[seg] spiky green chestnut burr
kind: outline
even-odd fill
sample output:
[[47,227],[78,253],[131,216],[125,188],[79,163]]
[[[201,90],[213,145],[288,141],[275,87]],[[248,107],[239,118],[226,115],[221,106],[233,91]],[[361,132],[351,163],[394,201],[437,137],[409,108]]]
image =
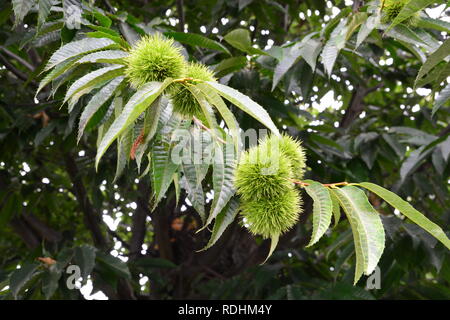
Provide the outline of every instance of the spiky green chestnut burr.
[[290,160],[278,149],[272,150],[269,145],[264,143],[253,147],[243,153],[236,170],[235,177],[235,185],[238,193],[243,201],[257,200],[268,200],[275,199],[283,194],[288,190],[292,188],[292,182],[288,180],[292,175]]
[[138,88],[147,83],[153,81],[157,81],[161,82],[168,78],[181,78],[185,75],[186,62],[180,51],[180,48],[174,46],[173,40],[165,38],[159,34],[154,34],[141,38],[131,50],[129,55],[126,60],[127,66],[125,73],[130,83],[133,87]]
[[[172,100],[175,112],[189,118],[193,116],[199,117],[202,113],[202,109],[198,102],[192,94],[187,87],[191,84],[183,84],[179,83],[181,84],[176,84],[176,89],[172,90],[175,92],[172,95]],[[187,65],[185,77],[190,78],[196,79],[204,81],[215,81],[213,73],[208,67],[200,63],[192,62]]]
[[[385,0],[384,3],[382,13],[383,13],[382,18],[382,23],[387,24],[388,24],[392,23],[409,0]],[[417,13],[402,22],[409,25],[413,25],[416,24],[418,17],[419,13]]]
[[291,164],[292,175],[291,178],[302,180],[304,175],[306,164],[305,153],[300,141],[293,138],[287,135],[282,135],[281,138],[273,135],[270,136],[270,137],[263,140],[262,144],[269,148],[272,146],[275,147],[279,146],[280,151],[290,160]]
[[284,193],[277,197],[272,199],[265,199],[245,201],[241,204],[241,211],[250,232],[255,235],[260,235],[264,238],[270,238],[276,235],[281,235],[289,230],[295,225],[298,220],[299,215],[301,211],[301,199],[297,191],[292,186],[284,191]]
[[302,210],[301,205],[302,200],[291,179],[303,176],[305,165],[305,157],[303,149],[299,142],[286,135],[265,137],[259,145],[251,148],[242,155],[236,170],[235,179],[235,184],[237,191],[241,198],[241,213],[244,217],[246,225],[250,232],[272,240],[267,260],[276,248],[280,235],[286,232],[295,225]]

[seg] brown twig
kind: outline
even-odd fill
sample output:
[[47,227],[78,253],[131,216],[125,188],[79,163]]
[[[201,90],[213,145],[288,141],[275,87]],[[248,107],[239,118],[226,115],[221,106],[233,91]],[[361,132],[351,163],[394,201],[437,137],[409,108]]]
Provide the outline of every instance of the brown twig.
[[7,69],[12,73],[19,79],[25,81],[29,80],[28,79],[27,75],[21,71],[16,68],[8,59],[1,54],[0,55],[0,61],[5,67]]
[[[336,183],[322,184],[325,187],[332,187],[343,186],[350,185],[350,183],[346,182],[340,182]],[[294,183],[303,187],[305,186],[309,186],[310,184],[308,183],[293,179],[290,179],[288,180]]]
[[224,144],[226,144],[226,141],[225,141],[219,137],[214,134],[211,129],[204,125],[201,120],[200,120],[194,116],[193,117],[194,122],[198,125],[203,129],[208,132],[212,134],[213,138],[214,137],[220,142]]
[[79,203],[80,208],[84,215],[84,221],[86,226],[90,231],[94,242],[96,246],[103,249],[107,247],[107,242],[105,238],[101,229],[101,222],[100,217],[93,207],[89,199],[87,191],[85,188],[80,172],[74,158],[70,154],[66,153],[65,158],[66,169],[71,180],[73,184],[73,191]]
[[180,32],[184,32],[185,20],[185,16],[183,6],[184,8],[184,1],[182,0],[177,0],[177,10],[179,22],[179,30]]
[[363,99],[369,94],[379,89],[384,86],[384,82],[382,82],[370,88],[366,88],[359,84],[355,89],[352,96],[349,107],[345,111],[344,115],[340,122],[340,127],[345,129],[349,127],[356,118],[363,112],[364,108]]
[[186,78],[182,78],[173,80],[173,82],[178,82],[176,83],[180,82],[183,83],[188,81],[192,81],[195,79],[191,77],[184,77]]
[[4,46],[0,46],[0,49],[8,56],[13,59],[17,60],[17,62],[18,62],[27,68],[31,71],[34,71],[34,66],[32,65],[27,61],[21,57],[17,55],[5,47]]

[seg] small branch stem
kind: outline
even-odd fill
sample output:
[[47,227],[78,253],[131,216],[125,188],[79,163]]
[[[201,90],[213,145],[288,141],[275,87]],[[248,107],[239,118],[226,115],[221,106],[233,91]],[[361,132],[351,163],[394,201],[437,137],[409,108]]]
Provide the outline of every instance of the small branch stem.
[[18,62],[27,68],[31,71],[34,71],[34,66],[32,65],[27,61],[21,57],[17,55],[5,47],[4,46],[0,46],[0,50],[1,50],[7,55],[11,58],[17,60],[17,62]]
[[173,82],[179,82],[183,83],[188,81],[192,81],[195,79],[191,77],[185,77],[187,78],[182,78],[173,80]]
[[177,0],[177,10],[179,21],[179,30],[180,32],[184,32],[185,20],[184,5],[184,1],[182,0]]
[[213,133],[211,129],[204,125],[201,120],[200,120],[194,116],[193,117],[193,121],[203,129],[208,132],[212,134],[213,138],[214,137],[220,142],[224,144],[226,144],[226,141],[225,141]]
[[27,81],[28,79],[27,75],[21,71],[19,70],[10,62],[1,54],[0,55],[0,63],[2,63],[5,67],[7,69],[19,79],[23,81]]
[[[350,185],[350,183],[346,182],[340,182],[336,183],[322,184],[325,187],[333,187]],[[298,180],[292,179],[290,179],[288,180],[296,184],[301,186],[302,187],[308,186],[311,184],[303,182]]]

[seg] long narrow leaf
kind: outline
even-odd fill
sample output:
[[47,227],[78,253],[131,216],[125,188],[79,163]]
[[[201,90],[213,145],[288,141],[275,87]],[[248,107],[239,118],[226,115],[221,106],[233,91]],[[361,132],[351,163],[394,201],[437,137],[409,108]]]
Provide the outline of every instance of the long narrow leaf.
[[421,227],[428,232],[442,243],[450,250],[450,240],[441,228],[426,217],[418,211],[407,202],[394,193],[384,188],[369,182],[358,183],[358,185],[365,188],[374,193],[398,210],[412,221]]
[[208,243],[204,248],[199,251],[205,250],[213,246],[222,235],[229,225],[233,222],[239,211],[239,204],[238,199],[234,198],[229,201],[227,205],[217,216],[215,220],[214,225],[212,232],[211,237]]
[[99,109],[102,105],[110,99],[115,92],[115,91],[125,78],[119,77],[110,82],[110,83],[106,85],[97,93],[93,96],[86,107],[81,115],[79,125],[77,140],[79,142],[83,134],[85,128],[89,121],[92,117]]
[[65,45],[56,51],[50,58],[44,70],[45,72],[60,63],[70,58],[83,54],[89,53],[103,49],[109,48],[113,48],[117,45],[112,40],[104,38],[99,39],[97,38],[87,38],[80,40],[71,42]]
[[252,100],[247,96],[234,89],[224,85],[214,82],[205,82],[210,86],[216,90],[220,95],[263,124],[272,131],[272,133],[276,135],[280,135],[279,131],[267,112],[264,108]]
[[405,4],[399,13],[395,18],[390,25],[387,30],[388,31],[397,25],[414,15],[421,10],[426,7],[436,2],[435,0],[411,0]]
[[355,244],[356,260],[356,266],[354,282],[356,284],[363,273],[369,275],[373,272],[378,263],[384,249],[385,243],[385,235],[383,226],[379,214],[370,204],[365,194],[362,190],[352,186],[347,186],[339,189],[332,189],[339,201],[350,222],[353,234]]
[[125,106],[119,117],[117,117],[103,138],[98,148],[96,158],[96,169],[101,158],[107,149],[118,136],[121,133],[132,123],[133,123],[146,108],[151,105],[154,100],[159,96],[170,83],[172,83],[172,79],[169,78],[162,83],[158,82],[152,82],[146,85],[133,95]]
[[310,184],[304,188],[308,194],[313,200],[313,229],[311,239],[307,247],[309,247],[317,243],[327,230],[331,224],[332,210],[332,201],[328,189],[320,183],[313,181],[304,181]]

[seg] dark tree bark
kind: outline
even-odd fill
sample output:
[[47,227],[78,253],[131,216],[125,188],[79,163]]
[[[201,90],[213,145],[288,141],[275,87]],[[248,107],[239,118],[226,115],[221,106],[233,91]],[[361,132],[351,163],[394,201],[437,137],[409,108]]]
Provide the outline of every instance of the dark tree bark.
[[74,193],[76,196],[81,209],[84,215],[84,221],[86,226],[89,230],[93,239],[95,245],[100,248],[105,249],[107,245],[106,239],[105,238],[100,227],[101,220],[98,214],[94,209],[89,199],[77,166],[76,162],[70,154],[65,154],[65,158],[66,168],[70,178],[73,184]]
[[17,217],[15,218],[11,219],[10,224],[15,233],[20,236],[20,237],[27,247],[31,249],[34,249],[40,245],[40,240],[39,238],[27,224],[21,219]]
[[40,238],[41,239],[50,242],[57,242],[61,241],[62,237],[61,233],[54,230],[48,226],[34,215],[30,213],[28,213],[23,215],[23,219],[27,224]]
[[178,27],[180,32],[184,32],[185,20],[184,5],[184,1],[182,0],[177,0],[177,11],[178,15],[179,23]]
[[139,196],[137,200],[137,207],[132,220],[132,225],[131,230],[132,234],[130,242],[130,259],[133,260],[140,256],[140,254],[145,237],[146,233],[146,219],[150,212],[149,211],[148,199],[151,191],[148,184],[145,180],[141,180],[138,185]]
[[364,109],[363,101],[366,96],[384,86],[384,83],[380,83],[375,86],[370,88],[366,88],[362,85],[358,85],[355,89],[348,108],[347,108],[343,117],[340,122],[340,127],[345,129],[349,127],[357,117],[361,114]]

